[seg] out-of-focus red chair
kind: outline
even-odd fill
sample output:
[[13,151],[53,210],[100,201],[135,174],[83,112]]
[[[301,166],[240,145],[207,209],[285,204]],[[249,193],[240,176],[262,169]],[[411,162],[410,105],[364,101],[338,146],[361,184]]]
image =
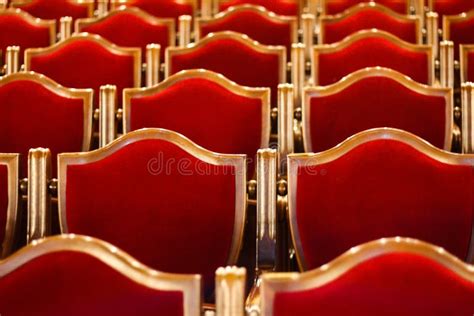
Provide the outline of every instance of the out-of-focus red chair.
[[94,13],[94,0],[11,0],[10,6],[18,8],[36,17],[43,19],[51,19],[58,20],[62,17],[68,16],[73,18],[73,20],[80,18],[92,17]]
[[0,156],[0,258],[8,256],[11,252],[15,241],[15,237],[19,218],[18,214],[19,204],[19,154],[15,153],[1,153]]
[[474,9],[474,2],[467,0],[428,0],[429,10],[438,13],[439,17],[447,15],[455,15],[470,11]]
[[279,15],[290,16],[297,16],[301,13],[300,2],[297,0],[274,0],[270,1],[266,0],[217,0],[217,12],[226,10],[234,6],[248,4],[254,5],[261,6],[265,7],[266,9]]
[[154,16],[162,18],[172,18],[176,20],[183,15],[195,16],[198,5],[196,0],[110,0],[110,5],[112,10],[117,8],[123,5],[130,7],[136,7],[141,9],[145,11]]
[[[92,90],[67,89],[48,78],[42,75],[31,72],[19,72],[0,78],[0,152],[17,153],[21,154],[21,177],[27,177],[27,161],[29,148],[43,147],[48,148],[52,151],[53,161],[56,165],[56,154],[63,152],[89,151],[91,142],[92,108],[93,94]],[[54,164],[53,174],[56,175],[56,168]]]
[[327,86],[306,87],[303,94],[303,121],[302,128],[305,152],[318,152],[330,149],[356,133],[372,128],[383,127],[390,127],[406,130],[428,141],[435,146],[449,151],[452,147],[453,133],[453,93],[452,89],[428,86],[417,83],[400,73],[390,69],[377,67],[363,69],[349,75],[337,83]]
[[471,11],[457,15],[451,15],[443,16],[443,40],[448,41],[452,41],[454,48],[454,56],[455,60],[459,60],[459,45],[474,44],[474,9]]
[[359,133],[332,149],[317,154],[300,154],[288,155],[288,195],[290,228],[300,267],[303,271],[313,269],[332,260],[353,246],[383,237],[400,236],[412,237],[441,246],[463,260],[474,262],[474,244],[472,238],[474,215],[474,155],[459,155],[440,150],[412,134],[396,129],[384,128],[370,130]]
[[435,82],[435,63],[433,47],[426,45],[416,45],[403,41],[392,35],[383,31],[375,30],[363,30],[347,37],[343,40],[339,42],[331,44],[314,46],[312,57],[312,83],[315,85],[328,85],[336,82],[352,72],[368,67],[374,67],[378,66],[393,69],[404,74],[416,81],[424,84],[433,85]]
[[472,45],[460,45],[460,65],[461,73],[460,71],[461,79],[461,83],[472,82],[474,82],[474,44],[470,44]]
[[270,273],[262,275],[261,290],[261,316],[324,315],[328,316],[345,315],[363,315],[367,316],[386,315],[391,316],[400,315],[413,316],[422,314],[440,316],[449,314],[458,315],[469,315],[474,308],[474,266],[466,264],[439,247],[412,239],[396,237],[377,240],[352,248],[336,259],[322,266],[303,273]]
[[422,29],[422,21],[420,17],[414,16],[403,15],[391,10],[384,6],[373,2],[371,3],[361,3],[347,10],[340,14],[332,16],[322,16],[319,20],[319,27],[318,44],[324,44],[337,42],[352,34],[362,30],[375,28],[390,33],[407,42],[418,44],[423,44]]
[[[197,316],[201,315],[201,277],[197,275],[182,275],[159,272],[140,263],[129,255],[110,244],[90,237],[71,235],[62,235],[35,241],[8,258],[0,262],[0,292],[2,311],[11,315],[47,315],[51,316],[68,315],[73,316],[86,315],[102,315],[111,313],[115,315],[128,315],[135,314],[146,315]],[[25,294],[30,298],[30,303],[24,304]]]
[[[411,0],[375,0],[376,3],[384,6],[400,14],[410,14],[415,13],[420,14],[424,14],[423,9],[423,0],[413,0],[413,8]],[[341,13],[346,10],[361,3],[369,2],[365,0],[320,0],[320,9],[322,15],[331,15]]]

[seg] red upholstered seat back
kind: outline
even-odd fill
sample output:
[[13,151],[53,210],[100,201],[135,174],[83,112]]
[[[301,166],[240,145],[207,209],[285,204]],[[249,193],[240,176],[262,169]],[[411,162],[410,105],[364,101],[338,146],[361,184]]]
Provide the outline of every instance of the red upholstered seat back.
[[439,14],[440,18],[444,15],[453,15],[458,14],[469,11],[474,9],[474,2],[469,0],[428,0],[431,4],[431,9]]
[[299,13],[299,6],[298,1],[290,0],[274,0],[270,1],[266,0],[228,0],[226,1],[220,1],[219,6],[219,11],[223,11],[233,6],[245,4],[249,4],[261,6],[265,7],[268,10],[280,15],[293,16],[297,16]]
[[258,149],[269,146],[270,130],[269,90],[259,90],[234,86],[231,82],[214,73],[201,71],[185,71],[170,78],[166,81],[145,93],[141,91],[126,90],[124,104],[124,128],[126,132],[149,127],[163,128],[175,131],[189,138],[194,142],[211,151],[229,154],[246,154],[249,158],[248,177],[252,178],[255,172],[255,162]]
[[59,155],[60,175],[60,195],[61,231],[97,237],[118,246],[141,262],[161,271],[177,273],[194,273],[203,275],[207,294],[212,292],[214,281],[214,271],[220,266],[235,262],[239,251],[245,214],[245,156],[216,155],[196,146],[179,134],[164,130],[142,130],[127,134],[103,149],[83,154]]
[[292,43],[297,43],[297,22],[296,18],[282,17],[278,18],[262,8],[251,6],[241,6],[232,9],[225,14],[220,14],[217,18],[198,23],[200,38],[212,33],[223,31],[232,31],[241,33],[246,35],[262,44],[269,45],[279,45],[287,47],[287,56],[290,56]]
[[189,15],[193,16],[195,10],[194,5],[192,1],[168,0],[128,0],[124,3],[119,0],[112,0],[112,3],[116,2],[115,6],[125,5],[127,6],[140,8],[148,13],[157,17],[168,18],[173,18],[177,20],[179,16],[184,15]]
[[62,17],[69,16],[75,19],[88,17],[93,15],[94,4],[92,0],[90,4],[86,3],[79,3],[79,1],[69,0],[32,0],[28,2],[13,0],[11,4],[12,6],[17,7],[26,12],[36,17],[44,19],[54,19],[58,20]]
[[[355,249],[353,253],[348,253],[327,265],[325,270],[320,269],[297,275],[291,280],[284,280],[269,301],[268,311],[262,314],[266,316],[321,315],[329,316],[352,315],[376,316],[381,315],[393,316],[404,315],[408,316],[427,315],[439,316],[448,315],[469,315],[474,309],[474,275],[472,266],[465,265],[451,256],[436,253],[439,248],[424,246],[418,250],[408,242],[394,249],[385,250],[394,247],[380,241],[377,247],[372,243],[362,246],[362,250]],[[266,286],[266,277],[262,283],[263,292]],[[390,239],[389,243],[394,243],[394,239]]]
[[462,73],[463,72],[462,76],[463,78],[463,82],[473,82],[474,80],[474,47],[471,47],[467,48],[467,46],[464,52],[463,60],[461,68]]
[[447,150],[451,150],[452,128],[452,92],[448,89],[430,88],[405,79],[403,75],[387,69],[379,69],[369,68],[352,74],[344,80],[331,86],[311,88],[305,90],[306,101],[303,106],[307,119],[303,128],[306,152],[318,152],[330,149],[354,134],[369,129],[379,127],[393,127],[408,131],[428,141],[436,147]]
[[445,17],[443,22],[443,26],[444,38],[453,42],[454,44],[454,55],[456,60],[459,60],[459,45],[464,44],[474,44],[474,10],[469,15],[465,17],[459,17],[454,16],[449,18]]
[[120,48],[113,45],[96,35],[89,35],[86,33],[80,33],[49,48],[38,50],[27,50],[25,54],[26,70],[31,70],[46,75],[65,87],[72,88],[90,88],[94,89],[94,106],[98,107],[98,99],[100,86],[108,84],[116,85],[118,95],[121,95],[121,91],[125,88],[130,87],[136,87],[140,86],[141,67],[140,66],[141,55],[139,48]]
[[89,151],[91,136],[92,106],[92,91],[70,91],[58,85],[45,77],[32,73],[18,73],[0,78],[0,152],[21,153],[21,177],[27,177],[27,161],[29,149],[41,147],[51,149],[53,163],[53,176],[56,176],[56,154],[63,152]]
[[[137,267],[132,266],[133,259],[121,252],[113,253],[113,247],[98,241],[92,242],[83,237],[71,237],[71,239],[57,236],[46,240],[35,246],[28,246],[15,255],[0,263],[0,302],[3,312],[12,315],[72,316],[87,315],[160,315],[185,316],[185,294],[198,300],[193,304],[199,306],[199,282],[193,284],[192,276],[178,276],[170,277],[151,270],[138,263]],[[189,288],[194,288],[195,294],[187,292]],[[29,298],[29,303],[25,305],[24,296]]]
[[397,15],[379,6],[365,5],[365,4],[357,7],[347,15],[341,16],[341,18],[321,18],[321,25],[322,43],[334,43],[342,40],[346,37],[360,30],[376,28],[390,33],[405,41],[412,43],[421,43],[421,20],[418,18]]
[[76,31],[79,27],[79,32],[87,32],[97,34],[119,46],[126,47],[140,47],[142,50],[142,61],[145,61],[146,46],[149,44],[159,44],[161,47],[161,61],[164,61],[164,52],[166,47],[170,46],[174,46],[175,36],[175,31],[174,20],[158,19],[136,8],[122,9],[113,11],[106,16],[98,19],[90,20],[80,20],[76,25]]
[[305,159],[290,158],[290,180],[289,188],[291,221],[304,269],[312,269],[333,259],[351,247],[378,238],[396,236],[404,236],[416,238],[441,246],[460,258],[466,259],[471,240],[472,225],[474,218],[474,158],[470,156],[462,157],[439,151],[406,132],[381,129],[359,134],[338,148]]
[[367,67],[372,67],[379,66],[393,69],[406,75],[418,82],[426,84],[432,84],[433,76],[433,68],[432,49],[427,46],[423,46],[411,45],[405,42],[398,41],[392,36],[381,31],[360,31],[351,37],[327,47],[323,46],[318,46],[314,49],[313,78],[317,85],[328,85],[336,82],[352,72]]
[[[9,9],[9,10],[0,11],[0,55],[5,56],[7,46],[20,46],[20,64],[23,64],[23,51],[28,48],[35,47],[45,47],[54,43],[56,39],[55,22],[53,21],[41,21],[37,20],[25,13],[18,10]],[[1,65],[4,61],[4,57],[1,58],[0,63]]]
[[286,53],[284,47],[256,46],[246,37],[237,33],[229,32],[213,33],[203,39],[194,46],[182,49],[178,48],[169,48],[167,52],[168,56],[167,65],[167,75],[173,74],[182,70],[203,68],[209,70],[219,73],[241,85],[252,87],[267,87],[271,88],[271,98],[272,106],[276,108],[277,102],[277,90],[278,84],[286,81]]
[[[335,14],[340,13],[360,3],[369,2],[364,0],[324,0],[325,4],[324,12],[327,14]],[[398,13],[403,14],[407,14],[408,10],[408,6],[409,0],[375,0],[375,2],[384,6]]]

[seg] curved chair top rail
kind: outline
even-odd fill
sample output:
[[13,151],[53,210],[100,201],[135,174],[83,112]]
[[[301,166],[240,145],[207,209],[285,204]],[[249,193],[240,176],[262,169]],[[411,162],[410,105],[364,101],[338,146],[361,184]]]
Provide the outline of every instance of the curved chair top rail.
[[0,166],[7,166],[8,182],[8,204],[6,218],[6,227],[0,229],[5,229],[4,241],[2,241],[2,253],[0,253],[0,258],[5,257],[11,253],[16,229],[19,197],[18,193],[19,173],[19,163],[20,155],[15,153],[0,153]]
[[17,8],[7,8],[0,11],[0,17],[8,15],[14,15],[20,18],[24,21],[30,24],[35,26],[49,28],[50,40],[50,44],[53,45],[56,41],[56,20],[50,20],[37,18],[22,10]]
[[[77,5],[86,6],[88,10],[88,16],[93,16],[94,12],[95,2],[95,0],[68,0],[69,3],[73,5]],[[12,7],[16,7],[21,9],[24,5],[25,6],[32,4],[36,2],[40,3],[43,2],[48,2],[48,0],[11,0],[10,2],[10,6]]]

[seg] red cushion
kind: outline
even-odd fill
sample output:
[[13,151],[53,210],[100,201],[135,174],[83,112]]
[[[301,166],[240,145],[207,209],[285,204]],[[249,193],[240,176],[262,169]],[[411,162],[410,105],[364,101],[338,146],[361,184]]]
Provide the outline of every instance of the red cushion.
[[299,16],[299,5],[297,1],[285,0],[271,0],[273,1],[265,0],[229,0],[227,1],[222,1],[219,5],[219,11],[225,10],[232,6],[240,5],[245,4],[251,4],[265,7],[268,10],[280,15],[293,16]]
[[65,16],[69,16],[73,18],[73,20],[80,18],[84,18],[89,16],[89,6],[82,4],[69,0],[33,0],[27,3],[19,5],[15,5],[15,7],[18,7],[32,15],[39,18],[46,19],[55,19],[59,20],[60,18]]
[[341,20],[334,21],[328,20],[324,20],[322,25],[324,34],[324,43],[332,43],[337,42],[354,33],[361,30],[374,28],[386,31],[408,42],[417,43],[418,37],[416,24],[416,20],[400,19],[379,10],[369,7],[365,7],[364,9],[357,11]]
[[261,13],[251,10],[244,10],[240,11],[236,11],[222,19],[216,20],[201,26],[201,36],[203,37],[212,32],[227,31],[233,31],[248,35],[248,36],[262,44],[269,45],[281,45],[287,47],[287,56],[290,56],[291,52],[291,46],[293,42],[291,23],[280,21],[271,20]]
[[377,316],[381,315],[392,316],[409,316],[428,315],[433,316],[456,315],[470,315],[474,309],[474,283],[463,278],[439,263],[419,255],[407,253],[393,253],[375,257],[359,264],[331,282],[317,288],[295,292],[279,292],[275,294],[274,311],[273,316],[291,316],[295,315],[316,316],[340,316],[344,315],[365,316]]
[[26,48],[37,47],[44,47],[48,46],[56,39],[50,37],[55,34],[51,34],[51,30],[49,26],[32,23],[32,20],[28,20],[24,15],[11,11],[4,11],[0,13],[0,55],[3,56],[0,64],[3,64],[5,58],[7,46],[20,46],[20,64],[23,64],[23,52]]
[[106,18],[93,24],[85,25],[81,27],[80,31],[97,34],[119,46],[126,47],[138,47],[142,48],[142,61],[145,61],[146,46],[153,43],[161,45],[161,61],[164,61],[164,51],[170,44],[170,32],[174,32],[168,25],[155,23],[145,19],[134,12],[121,10],[114,12]]
[[472,19],[467,19],[449,23],[449,40],[454,42],[454,47],[455,55],[454,55],[457,60],[459,60],[459,44],[474,44],[474,18],[470,18]]
[[473,82],[474,80],[474,51],[470,51],[467,55],[467,72],[466,81],[469,82]]
[[332,148],[349,137],[364,130],[379,127],[393,127],[408,131],[425,139],[441,149],[445,148],[447,113],[445,96],[427,96],[411,90],[393,79],[381,76],[375,76],[361,79],[338,93],[325,96],[312,96],[309,105],[309,131],[311,138],[311,148],[307,148],[306,151],[320,152]]
[[252,178],[255,171],[256,152],[261,147],[262,131],[262,123],[263,107],[261,99],[246,97],[235,94],[218,84],[210,80],[199,78],[191,78],[177,82],[168,88],[150,96],[131,98],[130,125],[131,131],[147,127],[154,127],[163,128],[179,132],[204,148],[215,152],[233,154],[244,154],[252,158],[248,167],[248,177]]
[[83,99],[65,97],[53,92],[40,83],[25,79],[20,79],[0,86],[0,152],[15,153],[21,153],[21,177],[27,177],[27,161],[29,148],[45,147],[51,149],[53,164],[53,176],[56,176],[56,154],[63,152],[77,152],[83,150],[84,126],[84,104]]
[[194,10],[193,6],[191,2],[175,0],[127,0],[126,6],[130,6],[137,7],[157,17],[172,18],[178,19],[179,16],[184,15],[194,15]]
[[[9,199],[8,192],[8,187],[9,179],[8,172],[8,168],[5,164],[0,164],[0,245],[4,245],[3,244],[6,234],[6,230],[7,216]],[[1,257],[2,251],[0,251],[0,258]],[[0,250],[3,248],[0,246]]]
[[379,66],[393,69],[398,71],[421,83],[429,84],[430,64],[430,58],[427,53],[410,50],[401,47],[389,40],[384,38],[372,36],[361,38],[342,49],[335,52],[319,54],[318,61],[318,85],[327,85],[338,81],[348,74],[357,70],[369,67]]
[[[0,304],[2,308],[2,313],[13,315],[71,316],[92,315],[166,315],[183,316],[183,293],[178,291],[163,291],[151,289],[139,284],[113,269],[96,258],[84,253],[68,251],[61,251],[43,255],[35,258],[0,279]],[[25,297],[29,298],[25,305]]]
[[399,141],[379,139],[363,143],[338,159],[316,166],[299,167],[297,181],[297,191],[295,211],[304,256],[308,269],[312,269],[333,259],[353,246],[382,237],[403,236],[417,238],[445,248],[450,252],[462,259],[467,257],[474,217],[474,168],[468,165],[451,165],[440,162]]
[[[340,13],[360,3],[369,2],[365,0],[325,0],[326,4],[326,11],[325,9],[326,14],[333,14]],[[392,10],[401,14],[406,14],[408,10],[407,9],[407,0],[376,0],[374,1],[389,8]]]
[[44,74],[66,87],[71,88],[93,88],[95,101],[93,105],[98,106],[99,93],[101,85],[112,84],[117,86],[117,93],[120,97],[122,89],[135,86],[134,78],[135,72],[134,64],[135,58],[129,55],[123,55],[109,51],[107,47],[90,38],[80,37],[59,45],[54,51],[48,52],[38,55],[32,56],[29,70]]
[[260,52],[237,40],[232,38],[218,38],[207,42],[205,45],[190,52],[177,55],[173,55],[170,59],[170,75],[182,70],[203,68],[209,70],[220,73],[239,84],[254,87],[271,87],[271,100],[273,108],[277,106],[277,88],[279,83],[280,65],[279,55],[275,53],[271,53]]
[[229,165],[223,166],[211,165],[192,156],[176,145],[164,140],[155,139],[132,142],[103,159],[95,162],[79,165],[71,165],[67,167],[65,178],[66,182],[66,219],[68,232],[92,236],[108,241],[135,257],[139,261],[158,270],[166,272],[202,274],[208,294],[213,289],[215,269],[227,264],[233,235],[235,212],[235,168]]

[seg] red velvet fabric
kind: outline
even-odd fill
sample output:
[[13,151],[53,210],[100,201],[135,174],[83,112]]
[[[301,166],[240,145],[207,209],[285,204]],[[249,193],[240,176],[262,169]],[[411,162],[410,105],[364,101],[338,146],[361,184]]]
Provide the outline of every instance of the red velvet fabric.
[[296,209],[297,223],[304,255],[309,269],[315,268],[335,258],[353,246],[384,237],[402,236],[420,239],[443,247],[460,258],[466,259],[471,235],[471,230],[474,217],[474,169],[469,166],[450,165],[435,161],[406,144],[392,140],[376,140],[361,145],[336,160],[314,167],[300,167],[297,183]]
[[36,82],[25,80],[16,80],[0,87],[0,152],[21,153],[21,177],[27,177],[27,161],[29,148],[45,147],[51,149],[53,164],[53,174],[56,175],[56,157],[59,152],[75,152],[82,151],[84,128],[84,107],[82,99],[67,98],[56,94]]
[[445,144],[446,116],[446,102],[444,97],[438,96],[428,96],[416,93],[394,80],[384,77],[371,77],[360,80],[339,93],[327,96],[310,98],[310,130],[312,151],[317,152],[330,149],[354,134],[369,129],[379,127],[393,127],[408,131],[421,137],[443,150]]
[[210,70],[221,74],[241,85],[253,87],[271,87],[271,100],[273,108],[277,106],[277,90],[279,82],[279,76],[280,68],[278,55],[259,52],[248,46],[236,40],[227,38],[208,42],[205,46],[186,54],[174,55],[170,60],[170,74],[176,73],[182,70],[202,68]]
[[233,31],[248,35],[251,38],[265,45],[281,45],[287,47],[287,56],[291,56],[292,34],[291,24],[283,22],[272,21],[253,11],[239,11],[227,17],[223,20],[216,21],[202,26],[201,29],[201,36],[203,37],[209,33],[223,31]]
[[438,12],[440,19],[444,15],[454,15],[469,11],[474,9],[474,2],[470,0],[433,0],[433,11]]
[[46,54],[34,56],[31,60],[30,70],[43,74],[51,78],[66,87],[73,88],[94,88],[95,107],[98,107],[99,93],[101,85],[111,84],[117,86],[117,95],[120,96],[123,89],[129,87],[134,87],[134,58],[131,56],[125,56],[112,53],[104,47],[96,42],[85,38],[80,38],[57,50]]
[[[3,313],[10,315],[76,316],[87,315],[167,315],[180,316],[184,315],[183,306],[183,294],[179,291],[161,291],[147,288],[124,276],[98,259],[87,254],[69,251],[61,251],[40,256],[28,262],[0,279],[0,304]],[[28,303],[25,303],[25,297],[28,297]]]
[[129,6],[137,7],[153,15],[158,17],[169,18],[174,18],[177,20],[179,16],[184,15],[189,15],[193,16],[194,14],[193,6],[189,3],[184,2],[177,0],[128,0],[126,5]]
[[450,36],[449,40],[454,41],[454,47],[455,59],[459,61],[459,44],[474,44],[474,17],[469,20],[465,20],[458,22],[450,23]]
[[240,5],[245,4],[251,4],[265,7],[268,10],[280,15],[293,16],[299,16],[299,5],[297,1],[287,0],[229,0],[227,1],[222,1],[219,4],[219,11],[225,10],[232,6]]
[[121,11],[102,21],[81,28],[81,31],[97,34],[119,46],[126,47],[138,47],[142,48],[142,61],[145,62],[146,58],[146,46],[152,43],[161,45],[161,61],[164,61],[164,50],[170,45],[169,40],[169,33],[173,31],[165,25],[158,25],[152,24],[138,16],[129,12]]
[[433,316],[456,315],[471,315],[474,308],[474,283],[466,280],[440,264],[428,258],[413,254],[405,253],[394,253],[379,256],[361,263],[333,281],[318,288],[297,292],[277,292],[275,298],[273,316],[291,316],[295,315],[316,316],[341,316],[345,315],[364,316],[377,316],[381,315],[392,316],[409,316],[428,315]]
[[0,164],[0,257],[2,250],[1,244],[2,246],[5,236],[6,230],[7,214],[9,198],[8,197],[8,182],[9,184],[8,170],[7,166]]
[[393,69],[404,74],[421,83],[428,84],[430,69],[429,65],[430,59],[428,55],[422,52],[407,50],[385,39],[377,37],[367,37],[359,40],[339,51],[330,53],[320,54],[318,60],[319,69],[318,70],[318,85],[327,85],[337,82],[345,76],[357,70],[367,67],[379,66]]
[[374,28],[386,31],[408,42],[416,44],[417,42],[417,30],[415,21],[401,20],[369,7],[367,8],[347,17],[342,20],[334,22],[326,21],[323,23],[324,43],[332,43],[337,42],[354,33],[361,30]]
[[214,273],[217,268],[227,264],[232,240],[235,214],[235,183],[234,168],[230,166],[214,166],[197,159],[175,145],[163,140],[145,140],[129,144],[105,159],[93,163],[68,166],[66,178],[66,219],[69,232],[97,237],[112,243],[130,254],[143,263],[161,271],[179,273],[191,273],[202,274],[207,293],[211,293],[214,285]]
[[85,18],[89,16],[88,6],[82,4],[74,3],[74,1],[66,0],[33,0],[30,2],[17,7],[21,9],[36,17],[44,19],[54,19],[58,20],[62,17],[69,16],[73,18],[73,20],[80,18]]
[[[326,4],[326,14],[335,14],[343,12],[351,7],[364,2],[369,2],[364,0],[325,0]],[[374,0],[379,4],[383,5],[398,13],[403,14],[407,14],[407,0]]]
[[468,65],[467,70],[467,76],[466,80],[471,82],[474,81],[474,51],[467,54]]
[[0,54],[2,57],[0,64],[4,63],[5,56],[7,47],[15,45],[20,47],[20,52],[19,56],[21,65],[23,62],[23,52],[26,48],[39,47],[45,47],[50,45],[50,31],[49,27],[40,26],[31,24],[20,15],[19,14],[3,12],[5,13],[0,14]]
[[248,177],[252,178],[255,172],[256,153],[261,146],[262,118],[262,104],[260,99],[252,98],[236,95],[219,85],[209,80],[198,78],[193,78],[180,81],[167,89],[152,96],[131,98],[131,109],[130,126],[132,130],[150,127],[165,128],[182,134],[201,146],[215,152],[233,154],[246,154],[249,158]]

